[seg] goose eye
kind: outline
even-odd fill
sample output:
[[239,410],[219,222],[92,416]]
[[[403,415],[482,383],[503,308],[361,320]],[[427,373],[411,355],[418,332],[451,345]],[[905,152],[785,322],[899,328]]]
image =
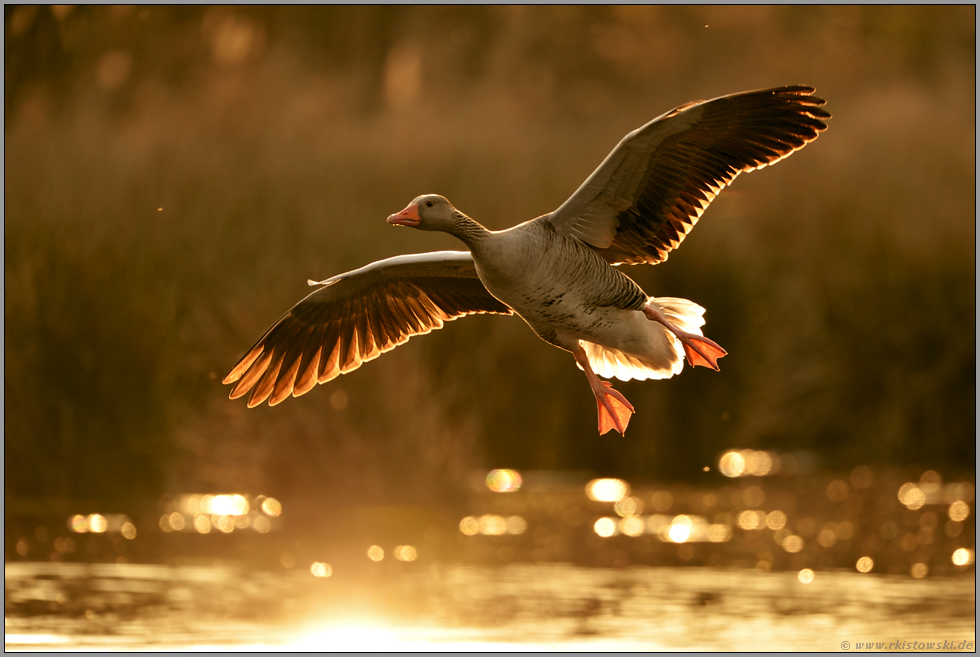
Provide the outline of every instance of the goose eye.
[[431,201],[427,201],[425,205],[430,208],[433,206],[433,202]]

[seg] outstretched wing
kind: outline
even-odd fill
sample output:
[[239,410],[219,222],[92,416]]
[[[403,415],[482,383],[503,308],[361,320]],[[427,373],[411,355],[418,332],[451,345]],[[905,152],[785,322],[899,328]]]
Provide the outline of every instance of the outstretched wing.
[[511,309],[490,294],[479,279],[470,252],[447,251],[393,257],[323,281],[320,288],[295,305],[272,326],[242,358],[222,381],[226,384],[236,384],[229,395],[233,400],[253,390],[247,402],[250,408],[269,400],[269,405],[276,405],[291,395],[298,396],[323,383],[350,371],[405,342],[412,336],[442,328],[444,322],[472,313],[512,314]]
[[559,233],[574,236],[593,246],[599,254],[612,264],[658,263],[665,260],[672,249],[677,248],[715,196],[742,172],[751,171],[777,162],[816,139],[827,126],[822,122],[831,115],[820,108],[826,102],[812,95],[814,88],[801,85],[746,92],[682,105],[627,135],[563,206],[541,219],[551,222]]

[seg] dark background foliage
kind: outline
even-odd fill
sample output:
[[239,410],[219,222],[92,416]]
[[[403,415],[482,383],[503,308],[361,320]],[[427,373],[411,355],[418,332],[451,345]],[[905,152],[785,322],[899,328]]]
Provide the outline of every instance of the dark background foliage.
[[[451,504],[477,468],[574,469],[641,480],[699,480],[726,447],[810,452],[824,469],[848,470],[861,463],[971,470],[975,459],[975,7],[75,7],[5,7],[5,499],[152,499],[186,490],[261,490],[304,505]],[[819,141],[777,166],[741,178],[712,205],[694,233],[665,265],[626,269],[651,295],[689,297],[707,308],[706,333],[729,351],[720,373],[688,368],[675,380],[619,384],[638,410],[626,436],[596,436],[594,400],[570,356],[539,341],[518,318],[471,317],[408,344],[357,371],[272,409],[228,401],[219,379],[273,320],[308,291],[305,283],[399,253],[461,248],[450,237],[390,229],[383,219],[420,193],[438,192],[493,229],[506,227],[557,208],[626,132],[682,102],[782,84],[813,84],[835,118]]]

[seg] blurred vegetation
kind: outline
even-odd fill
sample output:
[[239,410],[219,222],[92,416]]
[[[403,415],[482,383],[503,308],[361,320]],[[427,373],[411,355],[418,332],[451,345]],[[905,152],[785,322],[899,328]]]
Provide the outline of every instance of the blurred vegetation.
[[[146,499],[189,490],[265,492],[307,506],[401,503],[452,504],[475,468],[582,469],[639,480],[694,480],[729,446],[813,451],[830,471],[872,463],[972,470],[975,459],[975,7],[856,7],[35,7],[6,5],[5,11],[5,498]],[[663,266],[626,269],[651,295],[688,297],[707,308],[706,334],[730,351],[719,372],[686,370],[672,381],[618,384],[638,410],[626,436],[596,436],[594,399],[570,355],[542,344],[518,319],[477,316],[415,340],[352,374],[272,409],[228,401],[220,379],[269,324],[307,292],[306,278],[320,279],[399,253],[462,248],[450,237],[389,229],[383,219],[419,193],[438,192],[493,229],[506,227],[557,208],[626,132],[684,101],[797,82],[814,85],[834,116],[827,134],[788,161],[742,178],[714,203],[693,235]]]

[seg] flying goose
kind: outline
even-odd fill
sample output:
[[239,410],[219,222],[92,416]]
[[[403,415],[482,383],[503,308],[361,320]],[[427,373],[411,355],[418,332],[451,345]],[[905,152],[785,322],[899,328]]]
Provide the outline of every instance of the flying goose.
[[418,196],[405,209],[388,217],[388,224],[449,233],[463,242],[469,251],[446,251],[397,256],[315,283],[320,287],[290,309],[244,355],[222,382],[232,385],[231,400],[251,392],[247,404],[250,408],[267,401],[273,406],[351,371],[417,335],[441,328],[446,321],[474,313],[518,314],[544,341],[570,352],[587,377],[597,402],[599,435],[614,429],[624,434],[635,407],[603,377],[623,380],[668,378],[682,371],[685,354],[690,365],[717,368],[725,350],[702,334],[704,308],[682,298],[650,297],[616,265],[663,262],[683,240],[716,195],[740,173],[765,167],[790,155],[818,137],[830,116],[810,86],[788,86],[742,93],[681,105],[626,135],[570,198],[553,212],[502,231],[490,231],[435,193]]

